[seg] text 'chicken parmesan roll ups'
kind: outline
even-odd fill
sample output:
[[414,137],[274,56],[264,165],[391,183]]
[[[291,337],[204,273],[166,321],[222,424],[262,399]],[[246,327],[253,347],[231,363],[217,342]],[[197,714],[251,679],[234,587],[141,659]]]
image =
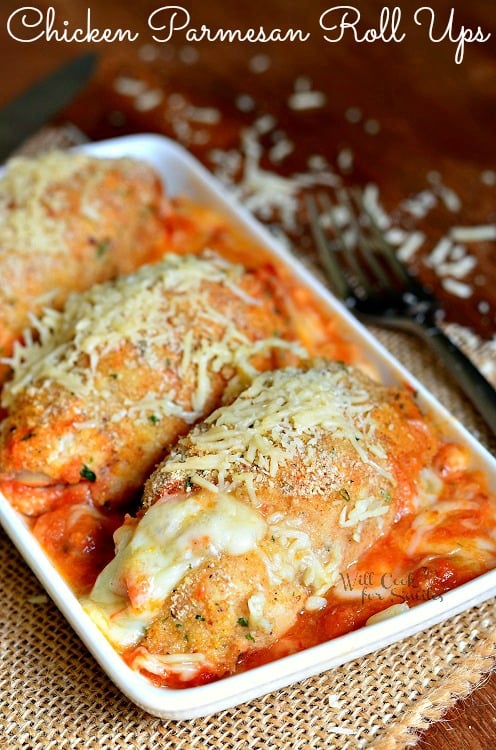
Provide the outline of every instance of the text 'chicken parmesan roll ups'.
[[20,157],[9,161],[0,184],[0,356],[9,355],[14,341],[28,324],[29,313],[38,314],[44,306],[61,307],[70,292],[83,290],[119,274],[129,273],[144,263],[154,261],[163,255],[165,230],[163,220],[167,207],[159,178],[149,165],[130,159],[99,159],[82,154],[53,151],[35,158]]
[[267,284],[256,274],[214,256],[179,256],[172,254],[163,261],[140,269],[134,274],[98,285],[83,293],[71,296],[62,312],[48,310],[36,323],[39,340],[15,345],[11,364],[14,374],[4,387],[2,403],[9,413],[0,430],[0,487],[17,509],[32,516],[48,510],[66,488],[84,483],[91,501],[113,508],[130,498],[164,454],[165,449],[191,424],[216,407],[227,384],[235,376],[251,378],[259,369],[277,366],[276,353],[300,348],[280,337],[284,332],[284,320],[274,305]]
[[220,407],[182,439],[146,483],[143,512],[138,519],[129,517],[116,533],[116,557],[102,572],[84,606],[108,638],[132,664],[168,684],[207,679],[233,672],[242,654],[270,646],[294,624],[299,612],[325,607],[325,594],[335,583],[340,573],[393,525],[394,520],[410,508],[420,470],[432,457],[435,440],[409,392],[377,384],[359,371],[339,363],[321,362],[307,370],[289,368],[262,374],[228,406]]

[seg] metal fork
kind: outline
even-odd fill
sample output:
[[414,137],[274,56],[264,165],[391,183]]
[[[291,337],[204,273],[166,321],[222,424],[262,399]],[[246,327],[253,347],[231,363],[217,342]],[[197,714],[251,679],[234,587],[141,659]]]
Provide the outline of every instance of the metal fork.
[[[307,212],[316,248],[324,271],[336,294],[355,315],[365,322],[372,322],[383,327],[407,330],[421,337],[445,365],[494,434],[496,434],[496,391],[471,361],[441,330],[438,324],[442,312],[436,299],[399,261],[392,246],[387,241],[375,218],[365,206],[361,192],[339,190],[339,205],[333,204],[327,193],[305,195]],[[343,223],[337,216],[338,210],[345,211],[347,230],[343,229]]]

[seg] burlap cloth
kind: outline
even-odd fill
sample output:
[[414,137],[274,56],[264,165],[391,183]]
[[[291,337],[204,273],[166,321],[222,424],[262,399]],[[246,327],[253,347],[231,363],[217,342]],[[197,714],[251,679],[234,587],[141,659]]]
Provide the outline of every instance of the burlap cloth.
[[[494,665],[496,658],[496,612],[493,599],[426,631],[377,652],[242,705],[204,719],[176,722],[151,717],[129,702],[107,678],[41,588],[4,533],[0,531],[0,558],[2,585],[0,608],[0,748],[39,750],[48,748],[73,749],[155,748],[245,750],[257,748],[290,748],[296,750],[324,748],[382,750],[399,750],[416,744],[416,733],[440,717],[457,698],[468,695]],[[496,444],[448,376],[425,348],[409,335],[373,330],[374,334],[493,452]]]

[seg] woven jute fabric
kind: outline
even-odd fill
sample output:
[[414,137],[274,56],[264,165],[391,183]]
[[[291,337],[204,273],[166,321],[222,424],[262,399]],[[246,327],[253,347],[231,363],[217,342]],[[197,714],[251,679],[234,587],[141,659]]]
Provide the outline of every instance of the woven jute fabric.
[[[442,715],[457,699],[470,693],[496,663],[496,614],[494,599],[396,644],[253,701],[206,718],[179,722],[152,717],[128,701],[103,673],[40,586],[5,535],[0,530],[0,571],[2,583],[0,602],[0,749],[56,750],[110,750],[126,748],[177,750],[237,750],[268,749],[315,750],[328,747],[338,750],[398,750],[415,745],[417,733]],[[373,329],[373,333],[493,453],[496,443],[448,375],[425,348],[409,335]],[[49,145],[66,145],[52,140]]]
[[[0,609],[0,748],[38,749],[166,749],[245,750],[268,748],[359,750],[397,750],[416,744],[416,733],[440,717],[458,697],[467,696],[496,662],[496,612],[493,599],[430,629],[374,653],[232,709],[201,719],[179,722],[152,717],[130,703],[99,668],[53,604],[43,599],[41,587],[6,537],[0,533],[0,569],[3,582]],[[482,424],[445,372],[416,340],[407,335],[372,331],[491,451],[494,447]]]

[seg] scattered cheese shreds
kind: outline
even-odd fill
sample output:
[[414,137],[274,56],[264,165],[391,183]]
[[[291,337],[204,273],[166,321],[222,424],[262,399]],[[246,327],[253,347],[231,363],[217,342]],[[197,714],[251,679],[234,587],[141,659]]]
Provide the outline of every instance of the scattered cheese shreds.
[[451,238],[456,242],[469,243],[475,242],[492,241],[496,240],[496,224],[488,224],[490,225],[468,226],[469,227],[456,226],[451,229],[450,234]]
[[199,52],[197,48],[190,45],[185,45],[179,49],[179,59],[184,63],[188,65],[192,65],[196,63],[199,59]]
[[368,618],[365,625],[370,625],[381,622],[391,618],[408,611],[410,606],[405,602],[401,603],[395,604],[387,608]]
[[354,156],[353,151],[349,148],[342,148],[338,153],[336,159],[337,165],[341,172],[346,173],[351,172],[353,166],[353,162]]
[[469,285],[451,278],[443,278],[441,282],[444,289],[454,295],[460,298],[467,299],[471,297],[473,293],[472,287]]
[[426,265],[435,268],[447,259],[453,247],[451,240],[444,236],[436,245],[435,247],[428,257],[424,261]]
[[347,109],[345,113],[345,119],[352,124],[358,124],[361,120],[363,115],[361,109],[358,107],[352,106]]
[[416,231],[408,235],[404,242],[397,250],[397,255],[400,261],[404,263],[408,263],[412,259],[423,244],[425,240],[424,232]]
[[211,107],[198,107],[188,106],[185,111],[186,115],[191,121],[210,125],[214,125],[220,122],[221,118],[221,113],[217,108]]
[[250,95],[246,94],[240,94],[236,99],[235,104],[239,111],[244,112],[249,112],[255,110],[255,100]]
[[410,214],[417,219],[424,219],[428,214],[437,204],[437,197],[431,190],[425,190],[413,196],[404,201],[400,204],[400,208],[404,211]]
[[349,728],[336,726],[329,726],[328,725],[327,730],[335,734],[346,736],[353,736],[357,733],[355,731]]
[[114,80],[114,90],[123,96],[130,97],[136,97],[145,92],[147,88],[147,85],[145,81],[125,76],[120,76]]
[[275,163],[279,163],[283,161],[286,157],[294,151],[294,143],[288,139],[281,139],[270,149],[269,154],[269,158],[271,162]]
[[149,63],[155,61],[159,56],[159,47],[150,43],[146,43],[139,48],[138,54],[139,58],[145,62]]
[[379,187],[374,183],[368,183],[364,188],[362,197],[364,208],[381,230],[387,230],[391,225],[391,219],[381,205],[379,199]]
[[474,268],[477,264],[477,259],[473,256],[469,256],[467,255],[456,261],[440,264],[436,270],[440,276],[450,276],[457,279],[465,278]]
[[261,53],[253,56],[249,61],[248,66],[251,72],[258,74],[265,72],[270,68],[271,64],[271,58],[265,54]]
[[452,189],[442,186],[439,191],[439,194],[447,209],[453,213],[458,213],[461,209],[462,205],[459,197]]
[[484,170],[481,174],[481,181],[484,185],[492,187],[496,185],[496,171],[492,170]]
[[[285,232],[293,232],[297,227],[297,217],[299,209],[299,196],[304,189],[319,185],[336,186],[339,182],[339,178],[329,167],[313,168],[307,172],[286,177],[260,167],[263,150],[259,138],[274,129],[276,122],[272,116],[264,116],[257,119],[252,126],[242,131],[240,149],[225,151],[217,148],[208,154],[214,166],[214,174],[232,189],[234,194],[247,209],[263,220],[279,220]],[[280,147],[279,156],[293,145],[289,142],[282,140],[285,145]]]
[[298,92],[291,94],[288,100],[288,106],[292,109],[297,111],[321,108],[326,105],[326,97],[323,92],[315,91],[302,91]]
[[367,120],[364,124],[364,129],[367,134],[372,135],[376,135],[380,132],[381,128],[380,122],[373,118]]
[[339,698],[340,697],[336,694],[332,693],[328,694],[327,699],[329,707],[333,709],[338,710],[342,707],[342,703]]
[[45,594],[38,594],[40,595],[35,595],[28,597],[27,601],[31,604],[37,605],[41,605],[46,604],[49,602],[49,597]]
[[164,100],[164,93],[159,89],[155,89],[153,90],[149,90],[139,94],[134,100],[133,106],[138,111],[145,112],[156,108]]

